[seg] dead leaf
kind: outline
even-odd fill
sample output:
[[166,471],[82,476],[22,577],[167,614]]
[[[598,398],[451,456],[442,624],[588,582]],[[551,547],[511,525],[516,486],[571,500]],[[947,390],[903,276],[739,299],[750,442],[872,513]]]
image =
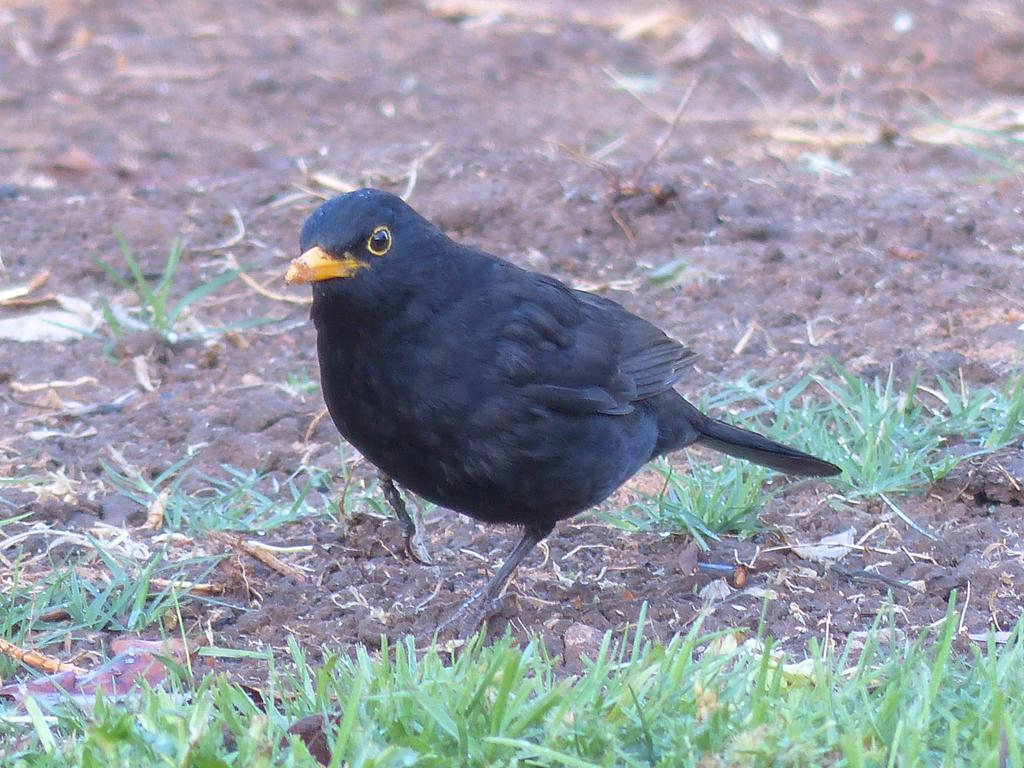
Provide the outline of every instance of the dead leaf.
[[49,270],[44,270],[32,278],[27,284],[11,286],[0,291],[0,305],[7,305],[14,301],[29,295],[35,291],[44,284],[49,278],[51,274]]
[[36,406],[42,408],[50,408],[56,410],[64,410],[70,407],[78,407],[81,405],[76,402],[69,403],[62,399],[57,391],[53,389],[49,389],[44,392],[43,396],[36,399]]
[[756,599],[763,599],[771,601],[779,599],[779,593],[773,589],[758,587],[754,586],[746,590],[745,594]]
[[36,441],[52,440],[53,438],[72,439],[81,439],[94,436],[99,433],[95,427],[84,427],[80,424],[75,424],[73,428],[69,431],[63,431],[47,429],[31,430],[26,434],[30,439]]
[[699,596],[707,603],[718,602],[724,599],[730,595],[732,591],[725,579],[717,579],[704,586],[699,592]]
[[742,636],[742,630],[736,629],[725,634],[716,636],[707,644],[706,653],[712,655],[727,655],[735,652],[739,647]]
[[42,310],[18,315],[0,320],[0,339],[15,341],[24,343],[41,342],[62,342],[79,340],[95,329],[99,323],[99,315],[87,301],[73,297],[58,295],[56,299],[61,308],[57,310]]
[[157,496],[150,505],[147,514],[146,520],[143,527],[149,529],[158,530],[163,528],[166,505],[170,495],[170,489],[164,488]]
[[684,576],[691,577],[697,573],[699,562],[698,558],[699,550],[696,542],[694,542],[679,552],[677,559],[677,566],[679,570]]
[[52,159],[49,166],[51,170],[79,173],[86,173],[99,171],[104,169],[104,164],[86,149],[76,146],[72,146],[59,154]]
[[96,669],[88,671],[75,667],[25,683],[13,683],[0,688],[0,698],[7,698],[20,705],[31,696],[42,708],[50,710],[70,699],[86,709],[92,705],[99,691],[108,699],[123,699],[141,695],[143,682],[148,687],[156,686],[166,678],[169,670],[159,657],[169,657],[180,663],[186,660],[187,652],[183,641],[176,638],[156,641],[150,641],[137,638],[120,638],[112,642],[111,647],[117,655]]
[[791,546],[792,551],[800,557],[813,562],[832,562],[843,558],[854,547],[854,536],[855,532],[852,527],[841,532],[823,537],[818,544],[796,545]]
[[886,248],[885,253],[887,257],[902,261],[918,261],[925,258],[926,254],[921,250],[897,244],[892,244]]
[[790,682],[800,680],[804,680],[813,682],[815,679],[815,659],[808,657],[799,662],[782,664],[782,669],[784,677]]
[[146,356],[142,355],[137,355],[132,358],[133,369],[136,380],[141,388],[147,392],[151,392],[155,391],[155,387],[152,382],[150,375]]
[[30,383],[24,383],[17,381],[10,382],[10,386],[15,392],[22,393],[30,393],[52,389],[71,388],[81,386],[87,384],[99,384],[98,380],[92,376],[82,376],[73,380],[54,380],[46,382]]
[[[312,757],[323,766],[328,766],[331,762],[332,755],[331,750],[332,742],[325,731],[324,726],[324,718],[320,715],[309,715],[294,722],[287,730],[287,734],[295,736],[303,742]],[[340,717],[335,716],[331,718],[332,723],[338,722]]]

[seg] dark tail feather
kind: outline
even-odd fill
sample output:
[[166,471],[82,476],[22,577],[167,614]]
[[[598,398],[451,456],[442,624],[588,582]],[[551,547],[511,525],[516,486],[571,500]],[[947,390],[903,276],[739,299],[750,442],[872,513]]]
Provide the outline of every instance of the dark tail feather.
[[841,470],[838,466],[772,440],[753,432],[729,425],[723,422],[708,418],[706,422],[698,426],[701,436],[697,442],[729,455],[790,474],[812,476],[832,476],[840,474]]
[[[789,474],[811,476],[832,476],[840,474],[841,470],[838,466],[772,440],[754,432],[733,426],[705,415],[683,399],[686,418],[690,425],[698,434],[696,442],[731,456],[744,459]],[[692,437],[685,442],[693,441]]]

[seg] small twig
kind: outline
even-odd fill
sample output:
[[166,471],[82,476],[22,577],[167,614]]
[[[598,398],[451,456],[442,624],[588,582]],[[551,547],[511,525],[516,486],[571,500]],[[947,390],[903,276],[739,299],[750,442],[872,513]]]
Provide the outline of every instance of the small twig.
[[459,551],[463,554],[474,558],[484,563],[488,563],[488,559],[486,557],[475,551],[467,548],[461,548]]
[[418,614],[419,613],[436,598],[440,591],[444,581],[443,577],[438,577],[433,591],[423,600],[414,607],[414,612]]
[[587,154],[561,142],[548,140],[549,144],[559,151],[563,153],[571,159],[580,163],[591,169],[599,172],[608,180],[614,180],[616,173],[612,167],[599,158]]
[[640,93],[621,73],[610,67],[604,67],[603,72],[612,82],[615,86],[631,96],[645,109],[666,123],[671,123],[671,116],[667,115],[659,109],[650,103]]
[[569,559],[582,550],[599,549],[612,550],[613,552],[616,548],[605,544],[582,544],[575,547],[560,558],[560,561],[564,562]]
[[732,350],[732,355],[740,355],[752,339],[754,332],[760,327],[755,321],[748,324],[747,328]]
[[614,207],[610,210],[610,215],[613,220],[619,227],[632,247],[636,245],[636,239],[633,231]]
[[968,578],[967,582],[965,599],[957,629],[957,634],[963,634],[966,620],[966,616],[972,593],[971,582]]
[[213,244],[196,246],[192,246],[188,249],[194,253],[203,253],[224,250],[238,244],[245,237],[246,231],[245,225],[241,215],[237,208],[231,208],[229,212],[235,225],[235,232],[226,238]]
[[866,532],[856,543],[859,546],[863,546],[865,541],[869,538],[875,533],[882,528],[886,527],[887,523],[885,522],[879,522]]
[[675,131],[682,115],[698,83],[698,78],[694,78],[683,95],[671,118],[667,129],[656,143],[654,150],[648,158],[640,167],[633,176],[631,183],[633,187],[638,187],[643,176],[661,153],[671,138]]
[[32,667],[51,674],[70,671],[79,674],[87,674],[88,670],[42,654],[35,650],[22,648],[8,641],[0,639],[0,653]]
[[182,592],[187,592],[192,594],[211,595],[218,595],[223,594],[225,590],[222,585],[210,583],[200,583],[181,580],[173,580],[155,577],[150,579],[150,584],[162,589],[171,589]]
[[414,190],[418,179],[418,173],[426,161],[438,152],[442,148],[443,144],[439,142],[433,145],[423,154],[413,160],[407,175],[407,184],[400,196],[403,200],[407,201]]
[[[225,257],[229,267],[238,271],[238,277],[244,284],[260,295],[273,300],[295,304],[304,305],[308,305],[312,303],[312,299],[307,296],[294,296],[274,291],[262,285],[242,269],[233,255],[229,254]],[[281,278],[273,278],[277,281]]]
[[356,190],[358,186],[340,178],[326,171],[320,171],[309,175],[310,180],[323,187],[337,193],[342,194],[348,193]]
[[322,201],[328,200],[331,196],[310,188],[297,182],[292,182],[291,185],[293,187],[305,196],[321,200]]
[[51,275],[50,270],[44,270],[30,279],[28,283],[22,286],[15,286],[0,290],[0,305],[4,305],[15,304],[25,297],[30,295],[47,282]]
[[595,150],[590,155],[589,159],[597,163],[601,163],[605,158],[610,156],[627,143],[628,139],[625,135],[621,135]]
[[934,565],[939,565],[939,564],[935,557],[928,554],[912,552],[908,550],[905,546],[901,545],[900,547],[900,551],[907,556],[911,563],[915,564],[919,561],[927,561]]
[[94,376],[82,376],[74,380],[57,380],[27,384],[17,381],[11,381],[10,386],[13,391],[20,393],[31,393],[51,389],[72,388],[88,384],[98,384],[99,382]]
[[223,532],[210,532],[211,538],[248,555],[259,561],[271,569],[283,575],[289,576],[299,581],[306,582],[306,574],[298,568],[283,561],[256,543],[245,539],[240,536]]
[[538,571],[546,567],[551,558],[550,547],[546,541],[542,541],[537,544],[537,549],[541,551],[544,557],[542,563],[537,568]]
[[[343,519],[346,513],[345,504],[351,485],[355,475],[355,469],[359,466],[362,461],[362,457],[357,457],[350,467],[346,475],[340,498],[338,502],[339,514],[339,522]],[[320,420],[327,411],[326,407],[319,415],[315,421]],[[308,442],[308,437],[312,429],[312,424],[307,434],[306,442]]]
[[262,594],[253,586],[249,578],[248,570],[243,561],[239,559],[238,564],[241,577],[248,599],[255,604],[262,603],[264,598]]
[[846,578],[853,582],[869,583],[880,582],[894,589],[905,591],[912,594],[916,594],[917,590],[902,581],[887,576],[862,569],[856,570],[847,570],[837,565],[831,565],[830,570],[838,575]]
[[939,537],[919,525],[908,516],[883,493],[879,493],[879,496],[888,507],[894,512],[909,526],[920,534],[933,541],[938,541]]
[[[104,415],[122,411],[128,401],[135,396],[136,390],[131,390],[117,397],[112,401],[86,405],[79,405],[21,419],[18,423],[22,424],[54,418],[78,418],[95,415]],[[44,407],[37,404],[15,401],[36,408]]]
[[304,435],[303,442],[308,444],[311,439],[312,435],[320,421],[328,414],[327,408],[323,408],[314,418],[311,422]]
[[279,207],[305,200],[311,196],[308,192],[304,191],[285,193],[256,209],[256,214]]

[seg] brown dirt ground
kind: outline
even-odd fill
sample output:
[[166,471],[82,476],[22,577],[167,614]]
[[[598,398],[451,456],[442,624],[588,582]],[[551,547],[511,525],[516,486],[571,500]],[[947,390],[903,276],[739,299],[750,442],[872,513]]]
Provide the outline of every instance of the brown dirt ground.
[[[637,4],[442,0],[133,3],[7,0],[0,16],[0,290],[51,270],[42,292],[116,301],[121,293],[92,259],[116,260],[115,231],[134,244],[146,269],[157,273],[173,236],[189,242],[177,286],[192,286],[238,261],[265,287],[302,299],[279,281],[306,213],[343,183],[407,190],[417,208],[456,236],[529,267],[603,291],[702,352],[702,363],[683,388],[696,396],[713,381],[755,371],[769,381],[835,358],[854,370],[958,374],[975,385],[1001,382],[1021,361],[1023,221],[1020,179],[964,146],[979,135],[953,131],[943,120],[1010,129],[1024,104],[1024,20],[1012,2],[646,2]],[[1008,627],[1022,614],[1021,450],[1011,449],[902,504],[907,514],[940,535],[929,542],[876,503],[833,509],[827,483],[806,484],[769,502],[762,517],[771,531],[753,542],[724,541],[708,558],[753,563],[747,587],[710,602],[700,595],[710,579],[689,574],[693,554],[679,537],[624,532],[585,515],[563,525],[511,586],[516,599],[493,627],[542,631],[551,649],[572,659],[594,647],[600,632],[635,621],[643,600],[658,638],[684,630],[703,612],[709,628],[759,625],[798,651],[812,635],[840,644],[891,603],[886,584],[848,575],[863,567],[922,588],[891,595],[899,626],[909,634],[940,619],[954,586],[965,633]],[[102,338],[59,344],[0,342],[0,474],[62,473],[66,480],[47,495],[0,489],[0,513],[82,531],[101,524],[137,526],[145,515],[105,482],[100,462],[115,455],[153,475],[196,447],[195,469],[217,473],[224,464],[289,474],[305,460],[338,471],[337,435],[327,419],[307,433],[322,401],[280,388],[290,375],[315,376],[314,336],[303,305],[268,298],[236,281],[201,304],[196,315],[208,325],[270,316],[280,323],[171,349],[137,333],[105,359]],[[322,516],[273,532],[271,542],[313,545],[313,554],[285,558],[316,573],[304,584],[247,559],[226,559],[212,577],[230,589],[226,605],[189,604],[186,631],[200,643],[281,649],[289,632],[308,648],[344,648],[410,632],[426,644],[435,626],[510,548],[515,535],[439,511],[428,516],[435,568],[402,561],[394,524],[364,514],[340,525]],[[852,526],[866,549],[840,563],[847,575],[815,567],[774,545],[813,541]],[[644,273],[682,257],[692,266],[681,286],[655,287]],[[30,390],[23,385],[94,377],[72,388]],[[146,392],[135,376],[140,355],[156,387]],[[663,143],[677,105],[693,89],[674,133]],[[76,416],[72,405],[120,404]],[[68,642],[73,650],[96,641],[83,635]]]

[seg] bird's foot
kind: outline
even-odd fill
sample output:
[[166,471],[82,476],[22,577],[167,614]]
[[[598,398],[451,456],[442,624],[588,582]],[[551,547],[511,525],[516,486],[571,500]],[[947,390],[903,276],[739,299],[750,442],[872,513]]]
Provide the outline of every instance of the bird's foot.
[[422,527],[418,527],[414,524],[408,527],[402,524],[403,542],[403,549],[406,556],[418,563],[429,566],[434,564],[430,557],[428,549],[422,535]]
[[439,632],[445,632],[455,627],[463,640],[473,634],[486,619],[496,614],[502,605],[502,594],[507,582],[522,560],[551,530],[553,526],[549,524],[545,526],[527,526],[520,541],[510,554],[499,570],[487,584],[468,598],[450,618],[440,625]]
[[438,626],[437,631],[439,635],[446,635],[453,632],[461,640],[467,640],[482,627],[486,625],[487,620],[499,614],[504,607],[505,596],[490,596],[486,587],[471,595],[454,613]]
[[403,550],[407,557],[419,563],[426,565],[434,565],[422,536],[423,523],[418,505],[412,504],[407,505],[390,477],[382,474],[381,479],[384,496],[395,513],[404,538]]

